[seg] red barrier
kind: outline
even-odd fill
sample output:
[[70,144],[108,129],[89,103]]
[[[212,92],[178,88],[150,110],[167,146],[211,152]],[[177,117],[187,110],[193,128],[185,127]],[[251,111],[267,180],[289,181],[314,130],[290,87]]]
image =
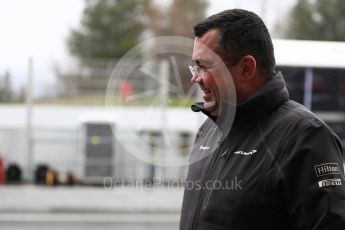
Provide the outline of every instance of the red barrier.
[[120,86],[120,95],[123,102],[126,102],[128,97],[132,94],[132,85],[131,81],[127,80],[126,80],[122,82]]
[[4,176],[5,171],[4,166],[4,162],[3,158],[0,157],[0,185],[3,184],[4,184],[5,180],[5,174]]

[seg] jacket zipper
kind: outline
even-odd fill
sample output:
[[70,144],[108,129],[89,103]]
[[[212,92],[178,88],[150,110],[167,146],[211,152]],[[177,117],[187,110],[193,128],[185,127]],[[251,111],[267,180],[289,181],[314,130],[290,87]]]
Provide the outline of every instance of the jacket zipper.
[[202,189],[198,199],[197,208],[193,219],[192,226],[191,230],[195,229],[196,228],[196,224],[199,218],[200,212],[203,202],[204,191],[206,190],[205,187],[205,182],[208,178],[213,167],[214,166],[219,154],[221,151],[223,144],[226,141],[223,141],[216,150],[213,155],[210,163],[208,166],[205,177],[203,178],[202,183]]

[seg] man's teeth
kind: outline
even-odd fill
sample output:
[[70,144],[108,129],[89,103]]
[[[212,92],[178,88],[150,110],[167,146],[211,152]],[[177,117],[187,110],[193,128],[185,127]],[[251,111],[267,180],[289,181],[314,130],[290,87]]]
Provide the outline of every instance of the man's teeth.
[[211,90],[207,89],[203,89],[203,94],[201,95],[206,96],[210,94],[211,94]]
[[208,89],[203,89],[203,92],[206,94],[210,93],[212,91]]

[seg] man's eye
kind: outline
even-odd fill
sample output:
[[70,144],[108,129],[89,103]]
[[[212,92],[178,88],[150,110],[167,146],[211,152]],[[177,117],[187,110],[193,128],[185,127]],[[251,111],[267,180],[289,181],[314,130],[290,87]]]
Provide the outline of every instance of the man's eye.
[[206,66],[198,66],[199,69],[203,70],[207,70],[209,68]]

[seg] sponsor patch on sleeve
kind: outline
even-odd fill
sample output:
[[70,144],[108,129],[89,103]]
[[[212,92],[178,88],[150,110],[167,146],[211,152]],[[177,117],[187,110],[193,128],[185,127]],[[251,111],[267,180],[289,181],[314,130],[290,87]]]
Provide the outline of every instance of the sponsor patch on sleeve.
[[338,163],[324,163],[326,164],[322,164],[314,166],[316,175],[318,177],[331,174],[340,174],[339,166]]
[[327,179],[319,181],[318,184],[320,188],[323,187],[339,186],[342,185],[341,179],[337,178],[333,179]]

